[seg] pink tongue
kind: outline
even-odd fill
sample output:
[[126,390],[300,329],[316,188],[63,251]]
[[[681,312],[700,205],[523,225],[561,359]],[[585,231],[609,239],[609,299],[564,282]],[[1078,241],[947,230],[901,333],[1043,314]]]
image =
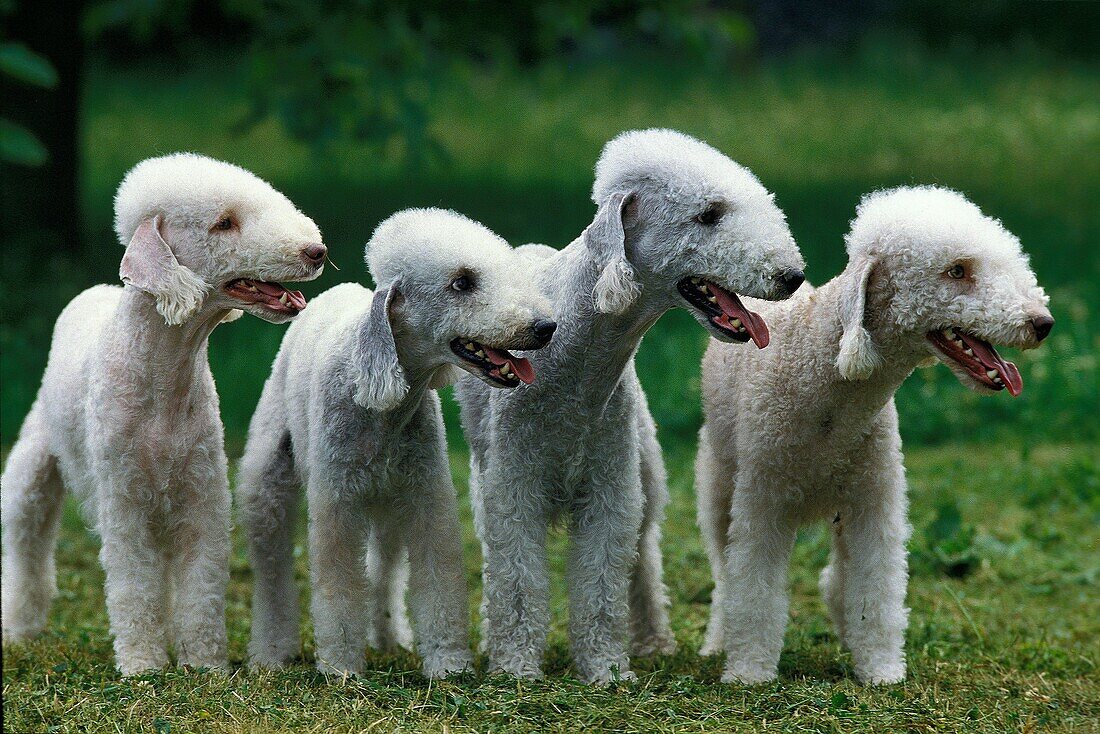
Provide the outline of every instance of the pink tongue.
[[298,309],[302,309],[306,306],[306,301],[302,293],[297,291],[291,291],[278,284],[262,281],[255,280],[250,282],[261,292],[269,296],[277,299],[285,293],[288,295],[288,301]]
[[487,346],[482,345],[488,360],[498,367],[508,364],[513,372],[520,381],[526,384],[532,384],[535,378],[535,372],[529,360],[525,358],[517,357],[504,350],[497,350]]
[[1022,393],[1023,386],[1022,377],[1015,364],[1002,358],[992,346],[981,340],[971,337],[964,333],[959,333],[963,340],[974,352],[978,360],[985,366],[996,370],[1005,384],[1010,394],[1015,397]]
[[729,320],[733,318],[739,319],[755,344],[761,349],[767,347],[770,342],[770,335],[767,327],[762,317],[755,313],[747,310],[741,303],[737,296],[729,293],[708,283],[707,286],[710,293],[716,297],[725,317],[723,325],[730,326]]

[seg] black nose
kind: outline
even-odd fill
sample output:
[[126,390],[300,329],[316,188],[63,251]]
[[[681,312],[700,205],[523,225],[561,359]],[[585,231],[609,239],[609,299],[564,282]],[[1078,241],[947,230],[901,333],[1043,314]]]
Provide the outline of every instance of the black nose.
[[312,264],[317,265],[322,263],[327,253],[327,247],[319,243],[315,243],[306,246],[302,249],[301,254],[303,258]]
[[805,275],[803,271],[799,270],[788,270],[779,275],[777,279],[787,294],[793,294],[805,280]]
[[1031,322],[1038,341],[1043,341],[1049,334],[1055,322],[1051,316],[1047,315],[1032,317]]
[[555,331],[557,326],[556,322],[546,319],[538,319],[532,324],[532,329],[536,337],[545,344],[549,342]]

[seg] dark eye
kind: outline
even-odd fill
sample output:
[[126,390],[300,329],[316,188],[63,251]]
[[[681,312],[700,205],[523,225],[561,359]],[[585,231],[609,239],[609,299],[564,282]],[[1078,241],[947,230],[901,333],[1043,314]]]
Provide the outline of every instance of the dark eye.
[[711,205],[706,209],[697,215],[694,219],[697,223],[707,226],[712,226],[716,224],[723,214],[722,208],[717,205]]
[[227,215],[218,220],[213,227],[214,230],[223,231],[227,231],[233,228],[234,224],[232,217]]
[[471,290],[474,286],[474,280],[468,275],[463,274],[451,281],[450,286],[453,290],[461,292]]
[[945,273],[949,278],[958,280],[967,277],[967,268],[961,263],[956,263],[949,268]]

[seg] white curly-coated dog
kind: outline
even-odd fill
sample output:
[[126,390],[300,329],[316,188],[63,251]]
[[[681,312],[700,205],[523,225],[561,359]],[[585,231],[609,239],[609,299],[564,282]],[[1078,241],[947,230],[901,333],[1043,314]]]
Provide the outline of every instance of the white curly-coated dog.
[[306,305],[302,296],[268,280],[311,280],[321,272],[326,251],[316,225],[279,192],[247,170],[197,155],[177,154],[146,160],[129,171],[115,197],[115,229],[125,251],[119,272],[125,287],[98,285],[77,296],[58,317],[42,386],[9,457],[2,479],[3,550],[2,621],[4,642],[26,639],[43,629],[56,587],[54,550],[65,489],[82,499],[86,519],[102,538],[100,558],[106,574],[106,596],[117,666],[124,675],[165,666],[173,642],[179,665],[227,668],[224,598],[229,568],[230,499],[218,399],[207,359],[207,337],[218,324],[248,312],[274,323],[291,319]]
[[716,584],[703,654],[728,653],[723,681],[753,683],[775,679],[788,613],[786,575],[798,526],[823,519],[831,523],[834,549],[821,577],[822,592],[842,643],[852,651],[856,677],[867,683],[892,683],[905,678],[903,640],[907,622],[907,494],[894,393],[914,368],[944,361],[965,385],[981,392],[1020,392],[1023,383],[1016,367],[998,355],[991,343],[1035,348],[1054,325],[1043,293],[1016,237],[958,193],[935,187],[907,187],[874,193],[863,198],[846,239],[850,264],[839,276],[815,290],[807,285],[783,304],[757,303],[772,331],[772,348],[763,352],[740,350],[712,341],[701,365],[706,421],[701,431],[696,470],[698,520],[706,542]]
[[301,485],[306,487],[309,517],[309,552],[317,667],[326,673],[356,673],[363,669],[367,642],[383,645],[406,642],[402,555],[408,553],[408,589],[415,639],[425,675],[438,678],[470,668],[469,621],[460,529],[437,388],[455,379],[457,366],[493,387],[512,388],[535,379],[530,363],[506,350],[543,348],[554,332],[549,302],[534,288],[527,263],[505,241],[480,224],[448,210],[430,209],[401,211],[380,224],[367,246],[367,261],[379,289],[373,293],[357,284],[339,285],[314,299],[307,313],[288,330],[253,419],[240,473],[239,504],[256,578],[250,658],[254,665],[280,667],[299,652],[299,613],[293,575],[293,533]]
[[668,486],[654,426],[632,362],[643,335],[669,308],[684,307],[718,339],[767,345],[767,326],[742,306],[736,294],[786,298],[802,281],[802,261],[781,211],[756,176],[707,144],[671,130],[627,132],[607,144],[597,164],[593,198],[599,210],[584,233],[560,252],[538,244],[518,249],[536,266],[539,286],[553,298],[559,326],[552,345],[531,357],[539,372],[539,381],[510,392],[491,392],[467,376],[458,383],[463,423],[471,448],[471,493],[484,556],[483,636],[491,667],[521,677],[539,677],[549,623],[549,582],[545,544],[550,523],[567,516],[570,541],[567,576],[570,604],[569,626],[576,670],[584,681],[602,683],[617,677],[631,679],[626,638],[632,633],[636,652],[669,652],[676,643],[669,625],[659,543]]

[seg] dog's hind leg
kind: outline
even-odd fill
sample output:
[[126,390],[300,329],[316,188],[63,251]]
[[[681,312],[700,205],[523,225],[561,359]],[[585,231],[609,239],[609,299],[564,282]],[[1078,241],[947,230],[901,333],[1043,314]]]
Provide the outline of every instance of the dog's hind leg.
[[408,583],[408,566],[406,549],[399,532],[391,523],[375,518],[372,523],[367,552],[367,573],[370,583],[368,603],[368,645],[374,649],[390,650],[398,647],[412,649],[412,633],[409,624],[405,597]]
[[249,645],[249,660],[252,665],[279,668],[300,652],[300,616],[298,594],[294,581],[294,561],[293,544],[301,490],[295,470],[289,433],[281,426],[279,430],[251,436],[240,468],[237,493],[240,514],[248,542],[248,553],[254,576],[251,639]]
[[56,592],[55,549],[63,498],[63,486],[58,471],[56,458],[49,453],[46,431],[41,407],[36,404],[26,418],[18,440],[13,447],[1,478],[3,530],[2,541],[2,615],[3,641],[8,642],[31,638],[45,627],[51,602]]
[[669,615],[670,600],[663,578],[663,565],[660,545],[665,509],[669,498],[666,473],[661,450],[656,435],[656,426],[643,398],[639,410],[639,435],[642,487],[645,500],[645,506],[639,539],[638,556],[631,583],[630,594],[632,638],[632,651],[634,655],[671,654],[676,651],[676,642],[670,626]]
[[725,553],[727,545],[730,516],[730,496],[733,489],[726,486],[732,483],[732,471],[719,471],[705,426],[700,432],[695,467],[695,487],[697,506],[697,521],[710,562],[714,586],[711,597],[710,614],[700,654],[706,656],[719,654],[724,651],[724,625],[726,600],[725,565]]

